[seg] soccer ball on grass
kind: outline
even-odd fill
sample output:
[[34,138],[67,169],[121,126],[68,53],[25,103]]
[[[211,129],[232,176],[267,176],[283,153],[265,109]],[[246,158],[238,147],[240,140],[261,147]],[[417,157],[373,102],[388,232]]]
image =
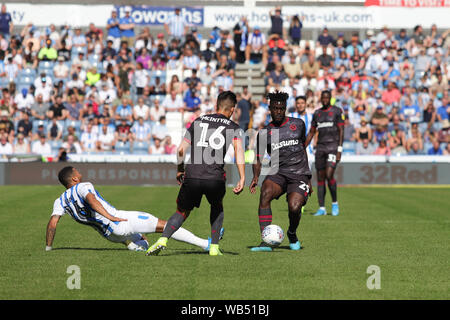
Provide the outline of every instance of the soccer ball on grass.
[[283,230],[280,226],[272,224],[265,227],[262,232],[262,241],[272,247],[276,247],[280,245],[284,239],[284,232]]

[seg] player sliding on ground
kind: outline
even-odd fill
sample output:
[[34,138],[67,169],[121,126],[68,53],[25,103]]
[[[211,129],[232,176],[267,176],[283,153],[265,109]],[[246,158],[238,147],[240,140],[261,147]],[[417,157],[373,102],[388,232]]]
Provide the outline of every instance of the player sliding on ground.
[[322,107],[314,112],[310,131],[306,139],[306,148],[318,130],[318,135],[315,156],[315,165],[317,172],[318,187],[317,188],[319,207],[318,211],[313,215],[317,216],[326,215],[325,200],[326,189],[325,180],[327,180],[328,187],[330,191],[332,199],[332,215],[336,217],[339,213],[339,208],[337,200],[337,183],[334,177],[335,170],[341,158],[343,140],[344,136],[344,124],[345,116],[340,108],[331,105],[331,95],[330,91],[326,90],[321,93],[321,99]]
[[[82,175],[74,168],[69,166],[62,169],[58,174],[58,178],[61,183],[66,189],[59,198],[55,200],[51,217],[47,226],[46,239],[46,250],[51,251],[57,225],[61,216],[68,213],[75,221],[84,225],[90,226],[100,233],[104,238],[110,241],[126,245],[129,250],[138,251],[144,251],[148,249],[148,244],[147,240],[143,234],[147,233],[162,232],[167,222],[148,213],[135,211],[125,211],[116,209],[110,204],[97,192],[92,184],[88,182],[82,182]],[[187,230],[180,228],[177,232],[172,235],[174,239],[192,244],[208,251],[210,244],[210,239],[207,240],[197,237]]]
[[[287,197],[289,216],[289,226],[287,234],[291,250],[298,250],[302,247],[296,233],[301,217],[301,209],[306,203],[311,190],[310,181],[311,177],[305,145],[306,131],[303,119],[286,117],[287,93],[277,92],[267,94],[270,101],[269,108],[273,121],[259,131],[257,137],[256,163],[253,164],[253,177],[250,187],[250,192],[255,193],[262,167],[262,162],[266,150],[270,157],[270,171],[262,183],[258,211],[260,229],[262,233],[264,228],[272,223],[271,201],[287,193]],[[250,251],[272,251],[272,247],[262,242],[259,246],[253,247]]]
[[[245,182],[244,153],[242,142],[242,131],[237,124],[230,120],[237,102],[236,95],[230,91],[226,91],[219,94],[217,99],[216,114],[201,116],[192,123],[178,149],[178,168],[177,179],[181,185],[177,200],[177,210],[169,219],[160,238],[147,251],[147,255],[156,255],[167,246],[167,242],[181,226],[187,218],[194,207],[199,207],[204,194],[210,205],[211,243],[209,254],[214,256],[222,255],[218,243],[221,237],[221,233],[224,216],[223,201],[226,191],[224,164],[224,158],[229,147],[233,145],[236,163],[241,178],[233,190],[236,195],[242,191]],[[190,161],[184,166],[184,160],[188,148],[190,151]]]

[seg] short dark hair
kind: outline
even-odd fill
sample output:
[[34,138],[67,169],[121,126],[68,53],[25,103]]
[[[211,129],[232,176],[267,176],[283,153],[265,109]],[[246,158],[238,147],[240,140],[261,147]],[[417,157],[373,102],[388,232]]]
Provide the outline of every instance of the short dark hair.
[[325,94],[329,94],[331,98],[332,95],[330,90],[324,90],[323,92],[322,90],[321,96],[323,96]]
[[59,171],[58,175],[58,179],[62,185],[66,187],[67,188],[70,182],[74,168],[75,167],[69,166],[67,166],[65,167]]
[[231,108],[235,107],[235,106],[237,102],[236,94],[231,91],[223,91],[218,95],[217,102],[217,110],[231,110]]
[[297,96],[295,99],[295,101],[301,100],[300,99],[305,101],[306,103],[307,98],[306,100],[306,96],[302,95],[301,96]]
[[286,102],[289,97],[288,93],[280,91],[275,91],[267,94],[267,98],[271,101],[273,101]]

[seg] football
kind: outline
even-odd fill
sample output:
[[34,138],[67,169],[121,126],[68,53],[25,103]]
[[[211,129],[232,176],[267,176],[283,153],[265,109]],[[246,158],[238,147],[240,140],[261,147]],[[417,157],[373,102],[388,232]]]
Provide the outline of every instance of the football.
[[280,226],[272,224],[267,226],[263,229],[262,236],[262,241],[269,245],[273,247],[279,246],[282,242],[284,239],[284,232],[283,230]]

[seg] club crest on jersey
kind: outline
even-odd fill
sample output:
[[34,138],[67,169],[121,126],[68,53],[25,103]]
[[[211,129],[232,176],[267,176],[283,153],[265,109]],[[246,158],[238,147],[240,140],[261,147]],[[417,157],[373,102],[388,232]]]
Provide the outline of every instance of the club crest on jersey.
[[332,117],[333,116],[333,112],[330,111],[328,114],[328,116]]
[[297,128],[295,124],[291,124],[290,127],[291,130],[294,131],[297,129]]

